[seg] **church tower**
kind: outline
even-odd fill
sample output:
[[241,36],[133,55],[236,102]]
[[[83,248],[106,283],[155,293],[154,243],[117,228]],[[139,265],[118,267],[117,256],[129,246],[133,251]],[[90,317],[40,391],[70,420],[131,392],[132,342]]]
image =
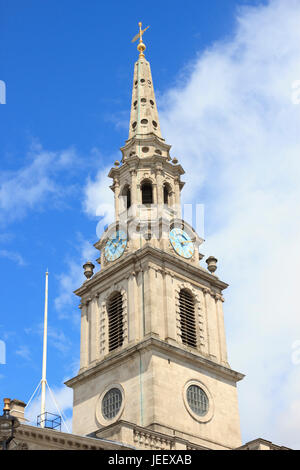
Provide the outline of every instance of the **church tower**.
[[182,219],[180,197],[184,183],[181,179],[184,171],[178,160],[170,156],[170,146],[165,141],[161,132],[150,66],[144,55],[143,32],[140,25],[138,59],[134,66],[133,88],[128,140],[121,149],[122,159],[109,171],[115,206],[115,221],[105,231],[95,246],[101,253],[97,261],[101,266],[100,271],[93,275],[94,264],[87,262],[84,266],[87,279],[75,293],[81,298],[81,334],[80,369],[77,375],[65,383],[74,390],[73,421],[73,433],[115,440],[142,449],[233,449],[241,445],[237,390],[236,384],[244,376],[231,369],[228,362],[223,313],[223,291],[228,286],[214,274],[217,260],[211,256],[207,261],[207,269],[201,266],[199,248],[203,241],[189,224]]

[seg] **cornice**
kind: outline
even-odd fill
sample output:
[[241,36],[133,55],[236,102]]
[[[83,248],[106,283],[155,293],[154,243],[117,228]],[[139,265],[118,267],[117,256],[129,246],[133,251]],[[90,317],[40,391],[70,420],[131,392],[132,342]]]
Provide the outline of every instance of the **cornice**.
[[[154,167],[153,170],[158,165],[162,165],[162,169],[169,171],[174,177],[186,174],[183,168],[180,164],[174,164],[168,160],[168,157],[155,154],[146,156],[141,158],[135,155],[125,160],[120,167],[112,167],[109,172],[108,176],[116,181],[120,178],[125,174],[133,170],[142,170],[149,167]],[[179,180],[179,184],[183,187],[184,183]]]
[[99,363],[90,368],[79,372],[77,376],[65,382],[66,385],[71,388],[78,383],[83,382],[111,367],[123,361],[132,360],[133,355],[138,353],[143,350],[151,350],[153,354],[160,352],[166,353],[170,357],[175,357],[178,359],[184,360],[192,364],[197,366],[198,370],[200,369],[236,383],[244,378],[244,374],[242,374],[202,356],[200,353],[183,349],[175,345],[168,343],[153,336],[149,336],[135,345],[131,345],[121,350],[109,355]]
[[199,266],[195,266],[180,258],[152,246],[147,245],[142,248],[134,252],[127,254],[125,257],[118,260],[111,265],[99,271],[89,280],[84,282],[82,286],[74,291],[75,294],[81,297],[111,276],[117,271],[119,273],[130,266],[132,271],[135,264],[145,263],[154,261],[163,269],[172,269],[174,272],[198,279],[205,282],[214,287],[222,291],[228,287],[228,285],[215,276],[211,274],[203,268]]
[[23,424],[16,429],[15,437],[16,441],[20,441],[28,443],[36,443],[41,447],[45,446],[45,450],[48,447],[56,447],[57,449],[82,450],[129,450],[133,448],[132,446],[127,446],[123,444],[105,439],[99,438],[94,438],[67,433],[46,428],[41,428]]
[[125,151],[134,144],[138,144],[145,145],[143,144],[148,143],[155,142],[156,143],[166,150],[170,150],[172,146],[165,143],[165,139],[159,137],[152,133],[150,133],[141,138],[135,136],[127,140],[124,146],[119,149],[122,153]]

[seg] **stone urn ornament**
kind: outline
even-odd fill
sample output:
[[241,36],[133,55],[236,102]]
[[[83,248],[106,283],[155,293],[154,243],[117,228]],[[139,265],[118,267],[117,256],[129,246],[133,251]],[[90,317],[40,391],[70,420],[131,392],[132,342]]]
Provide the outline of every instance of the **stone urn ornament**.
[[87,279],[90,279],[93,275],[94,274],[93,271],[95,267],[93,263],[91,261],[87,261],[83,266],[84,270],[84,274]]
[[211,274],[214,274],[217,269],[217,264],[218,260],[215,257],[211,256],[206,260],[207,265],[207,269],[209,270]]

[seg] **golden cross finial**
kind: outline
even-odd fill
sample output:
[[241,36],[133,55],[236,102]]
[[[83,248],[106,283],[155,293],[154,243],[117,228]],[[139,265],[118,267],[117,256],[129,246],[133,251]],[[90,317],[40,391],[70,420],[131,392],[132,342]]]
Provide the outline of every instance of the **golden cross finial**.
[[137,47],[137,48],[140,53],[140,57],[144,57],[144,55],[143,53],[146,48],[145,44],[142,41],[142,37],[145,32],[149,27],[148,25],[143,31],[142,28],[142,24],[143,23],[139,22],[139,33],[132,39],[132,43],[139,39],[139,43]]

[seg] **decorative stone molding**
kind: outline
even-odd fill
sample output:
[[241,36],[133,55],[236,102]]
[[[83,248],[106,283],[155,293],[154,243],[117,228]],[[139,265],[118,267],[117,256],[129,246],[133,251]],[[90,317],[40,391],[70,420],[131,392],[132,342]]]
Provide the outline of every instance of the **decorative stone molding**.
[[215,298],[217,302],[218,301],[225,302],[225,301],[224,297],[220,294],[216,293],[218,294],[215,294]]
[[80,436],[46,428],[39,428],[28,425],[21,425],[16,431],[15,441],[17,445],[14,449],[12,443],[10,445],[9,450],[78,450],[130,450],[130,447],[119,443],[114,443],[113,441],[107,442],[105,439]]
[[10,450],[16,451],[20,450],[25,451],[23,450],[28,450],[29,448],[27,443],[19,441],[15,442],[13,439],[13,442],[10,444],[9,449]]
[[99,350],[100,356],[104,356],[106,354],[107,336],[107,324],[108,326],[106,311],[106,302],[102,300],[99,310]]
[[173,439],[168,439],[158,435],[158,434],[147,430],[143,431],[138,430],[134,429],[133,432],[133,440],[135,445],[139,448],[151,450],[173,450]]
[[140,187],[142,185],[144,181],[150,181],[152,184],[156,183],[156,182],[149,172],[143,172],[140,176],[139,181],[140,179],[139,183]]
[[203,294],[211,294],[211,290],[209,288],[205,287],[203,287],[202,290]]

